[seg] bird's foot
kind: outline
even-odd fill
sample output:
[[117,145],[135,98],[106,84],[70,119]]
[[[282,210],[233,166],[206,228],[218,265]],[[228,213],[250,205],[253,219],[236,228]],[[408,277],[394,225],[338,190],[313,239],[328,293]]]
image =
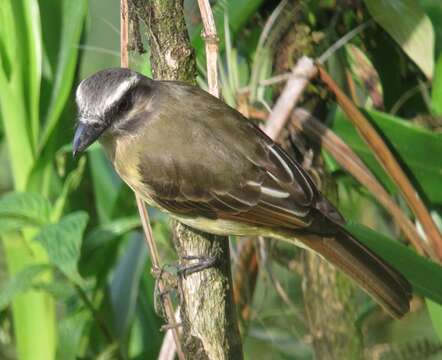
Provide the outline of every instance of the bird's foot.
[[182,256],[181,259],[192,263],[170,265],[169,263],[161,267],[152,267],[151,272],[155,279],[154,302],[154,307],[157,314],[163,317],[165,316],[164,309],[164,296],[171,294],[178,288],[178,276],[186,277],[190,275],[201,271],[211,267],[216,263],[216,258],[209,256],[195,256],[190,255],[186,256]]
[[179,265],[177,269],[178,275],[185,277],[190,275],[201,271],[211,267],[216,263],[216,257],[210,256],[196,256],[189,255],[181,257],[183,260],[190,261],[194,261],[189,264],[183,264]]

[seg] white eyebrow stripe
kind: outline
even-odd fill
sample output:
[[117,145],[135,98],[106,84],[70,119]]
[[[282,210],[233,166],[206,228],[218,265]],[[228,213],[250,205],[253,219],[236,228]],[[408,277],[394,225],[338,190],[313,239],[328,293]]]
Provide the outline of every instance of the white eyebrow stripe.
[[294,182],[294,177],[293,173],[291,169],[287,163],[281,156],[273,147],[274,146],[268,146],[268,147],[279,161],[289,175],[292,182],[293,180]]
[[111,108],[114,104],[120,100],[124,93],[125,94],[139,79],[139,75],[135,74],[121,82],[111,96],[110,96],[106,99],[104,104],[104,108],[107,109]]
[[92,124],[101,124],[104,122],[100,119],[92,117],[87,117],[87,116],[85,117],[80,117],[78,121],[83,124],[91,125]]

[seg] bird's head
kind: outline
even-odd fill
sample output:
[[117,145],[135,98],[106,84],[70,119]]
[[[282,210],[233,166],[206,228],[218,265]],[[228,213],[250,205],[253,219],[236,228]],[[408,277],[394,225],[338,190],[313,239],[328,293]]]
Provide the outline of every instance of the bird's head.
[[141,118],[140,114],[152,98],[152,91],[155,83],[146,77],[134,71],[123,68],[114,68],[100,71],[83,80],[79,85],[76,92],[76,101],[78,109],[78,121],[73,143],[73,155],[83,151],[104,133],[115,136],[131,130]]

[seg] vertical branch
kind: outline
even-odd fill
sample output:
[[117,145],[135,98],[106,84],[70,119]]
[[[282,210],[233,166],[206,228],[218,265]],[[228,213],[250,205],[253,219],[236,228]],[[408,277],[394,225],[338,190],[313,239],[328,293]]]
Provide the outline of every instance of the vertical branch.
[[203,26],[203,38],[205,42],[206,55],[207,63],[207,71],[209,92],[214,96],[219,97],[218,73],[217,68],[218,50],[218,46],[219,40],[217,36],[216,28],[214,19],[212,11],[208,0],[198,0],[198,3],[201,15]]
[[[174,221],[174,240],[181,263],[195,260],[184,260],[190,256],[202,258],[215,258],[214,266],[178,279],[181,298],[181,316],[183,328],[183,345],[188,359],[242,359],[242,348],[236,318],[236,314],[232,299],[232,283],[230,265],[229,244],[227,238],[199,232]],[[179,80],[195,83],[196,66],[183,15],[183,1],[169,0],[132,0],[138,14],[146,25],[148,39],[150,44],[152,71],[155,79]],[[212,40],[208,52],[211,56],[209,74],[212,94],[217,95],[216,64],[215,44],[216,34],[214,26],[204,33]],[[210,8],[205,7],[207,16],[211,16]]]
[[[151,260],[154,268],[160,268],[160,261],[158,251],[153,237],[147,210],[143,201],[137,194],[135,194],[137,206],[139,213],[145,237],[145,240],[148,247]],[[169,326],[170,324],[178,358],[181,360],[185,359],[181,345],[178,330],[176,325],[172,300],[161,278],[158,281],[158,287],[161,294],[164,294],[163,301],[164,309]],[[120,7],[120,29],[121,33],[120,44],[121,67],[129,67],[128,45],[129,41],[129,29],[128,8],[128,4],[127,0],[121,0]]]
[[307,251],[303,253],[303,285],[304,303],[311,335],[315,358],[323,360],[350,359],[357,360],[363,360],[363,343],[357,328],[358,308],[355,303],[354,298],[355,287],[349,279],[330,264],[314,253]]
[[128,4],[127,0],[120,0],[120,66],[124,68],[128,68],[129,66],[128,46],[129,42],[129,29],[128,8]]

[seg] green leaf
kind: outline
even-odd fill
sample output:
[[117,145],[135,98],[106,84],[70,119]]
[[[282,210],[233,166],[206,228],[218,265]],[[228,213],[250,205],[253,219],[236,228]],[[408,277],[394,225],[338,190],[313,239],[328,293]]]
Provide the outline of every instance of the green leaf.
[[107,267],[115,261],[115,256],[109,256],[109,252],[114,250],[112,246],[113,241],[123,235],[141,226],[139,216],[132,216],[134,217],[121,218],[94,229],[86,238],[83,245],[81,264],[82,273],[86,275],[95,274],[105,267]]
[[426,303],[427,307],[434,329],[438,335],[440,340],[442,341],[442,306],[439,304],[432,301],[428,299],[426,299]]
[[[432,203],[442,203],[442,187],[440,184],[440,180],[442,165],[442,134],[431,132],[420,127],[413,125],[409,121],[380,112],[374,111],[366,111],[366,115],[371,119],[383,136],[386,139],[399,160],[411,174],[411,179]],[[352,125],[346,118],[346,115],[342,111],[338,110],[335,115],[334,122],[332,128],[362,159],[367,166],[374,172],[380,182],[391,191],[397,191],[395,186],[377,161],[372,152],[361,138]]]
[[6,139],[12,172],[12,176],[14,180],[14,186],[16,190],[25,190],[26,181],[34,160],[34,150],[32,146],[32,140],[29,134],[28,116],[26,110],[26,100],[23,93],[22,75],[20,72],[20,64],[23,59],[16,53],[21,46],[16,46],[18,33],[15,28],[15,19],[10,2],[2,2],[0,9],[0,47],[1,51],[0,66],[0,117],[3,122],[3,129]]
[[78,295],[77,294],[71,282],[66,282],[64,278],[59,280],[55,280],[55,279],[50,282],[35,282],[33,286],[34,289],[43,291],[49,294],[56,299],[59,298],[62,302],[74,295]]
[[110,294],[114,316],[115,334],[121,339],[125,338],[129,329],[130,323],[133,318],[139,290],[140,280],[146,261],[147,253],[145,244],[143,240],[143,235],[137,234],[133,234],[130,240],[128,247],[116,267],[110,285]]
[[95,203],[100,220],[103,224],[109,221],[112,217],[113,212],[118,195],[119,192],[122,186],[122,182],[112,167],[101,148],[96,148],[88,152],[90,169],[92,176],[92,184],[94,189]]
[[43,197],[37,194],[31,193],[12,192],[5,195],[0,198],[0,230],[2,233],[21,229],[25,227],[30,227],[41,226],[49,223],[51,207],[49,202]]
[[420,295],[442,304],[442,266],[429,260],[419,255],[409,248],[396,241],[394,241],[383,235],[356,223],[348,223],[347,229],[359,240],[397,269],[409,280],[413,287],[413,291]]
[[24,18],[25,18],[27,39],[28,54],[28,58],[25,64],[24,71],[25,69],[24,78],[25,81],[24,86],[28,91],[29,113],[31,124],[31,133],[32,145],[34,149],[36,148],[38,136],[39,136],[39,108],[40,90],[42,66],[42,46],[41,33],[40,14],[38,2],[37,0],[27,0],[22,2]]
[[[236,34],[246,23],[250,18],[250,16],[256,12],[263,2],[263,0],[226,0],[222,1],[218,1],[213,7],[214,18],[217,29],[217,34],[220,40],[219,46],[221,51],[224,47],[224,28],[223,23],[224,13],[227,12],[229,17],[229,24],[232,34]],[[188,12],[188,27],[192,46],[196,51],[198,60],[204,60],[204,42],[201,36],[202,26],[198,17],[193,16],[195,10],[198,11],[198,9],[193,9]],[[195,17],[198,21],[198,23],[194,22]]]
[[62,111],[71,92],[77,63],[78,52],[78,46],[83,27],[84,20],[87,12],[87,0],[81,0],[75,1],[67,0],[63,0],[62,16],[61,23],[61,34],[59,42],[58,58],[52,90],[51,99],[47,111],[43,135],[40,144],[40,149],[44,148],[58,123]]
[[[140,283],[140,290],[138,295],[137,310],[129,335],[128,348],[129,358],[144,358],[139,354],[143,354],[145,359],[149,357],[149,354],[156,353],[161,346],[163,340],[163,336],[158,330],[163,322],[162,320],[155,311],[154,296],[145,296],[145,294],[154,294],[156,286],[155,281],[152,276],[142,276]],[[147,260],[146,268],[150,269],[152,265],[149,258]]]
[[435,30],[436,40],[435,53],[438,54],[442,51],[442,2],[439,0],[419,0],[419,4],[425,11],[429,17],[433,24],[434,30]]
[[438,59],[435,70],[432,87],[431,100],[431,109],[434,114],[438,116],[442,116],[442,53]]
[[84,212],[76,212],[62,218],[59,223],[45,226],[36,237],[35,240],[41,243],[48,253],[49,261],[53,264],[72,281],[78,284],[82,280],[77,269],[77,265],[80,255],[81,243],[88,219],[88,215]]
[[90,319],[90,313],[83,311],[77,314],[64,318],[59,325],[58,342],[57,347],[56,360],[74,360],[78,359],[77,355],[79,354],[80,350],[80,346],[85,326]]
[[10,303],[14,297],[24,292],[33,288],[34,282],[39,275],[50,268],[48,267],[50,266],[42,264],[43,265],[32,265],[25,268],[20,271],[13,276],[9,278],[6,284],[1,286],[0,297],[0,311],[3,311]]
[[385,29],[402,48],[406,54],[410,57],[428,78],[432,78],[434,66],[434,47],[435,39],[434,32],[431,21],[421,8],[416,0],[364,0],[366,6],[376,22]]
[[77,188],[82,178],[84,171],[86,160],[83,156],[79,161],[77,167],[69,173],[64,182],[61,192],[56,201],[54,205],[54,209],[52,213],[52,220],[57,221],[61,216],[68,196],[71,192]]

